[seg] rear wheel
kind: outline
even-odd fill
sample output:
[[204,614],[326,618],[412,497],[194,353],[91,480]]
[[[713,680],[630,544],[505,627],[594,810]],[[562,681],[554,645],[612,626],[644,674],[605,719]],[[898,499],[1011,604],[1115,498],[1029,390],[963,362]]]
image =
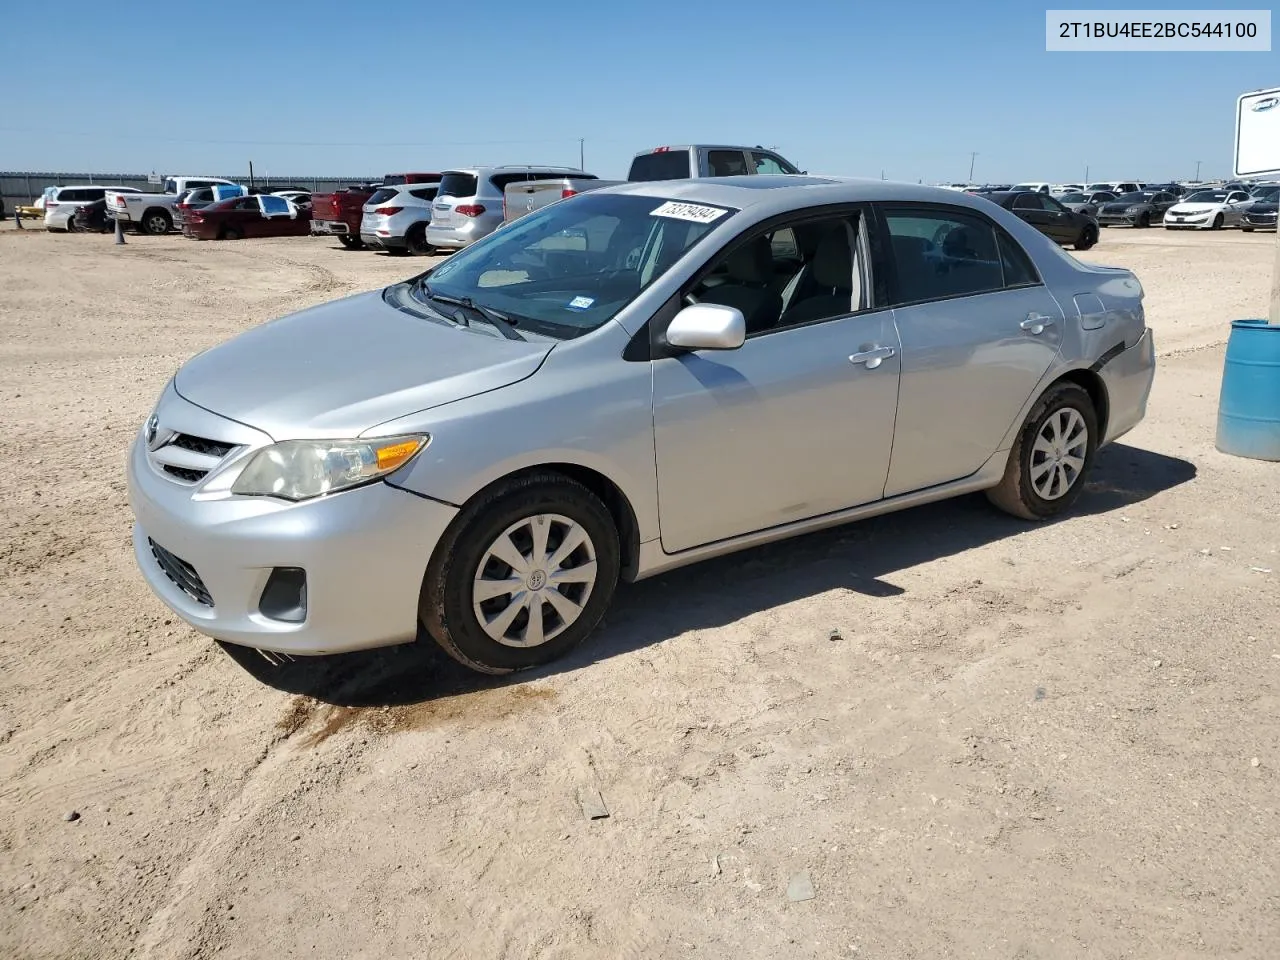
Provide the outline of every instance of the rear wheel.
[[562,656],[592,632],[608,607],[618,579],[620,559],[618,534],[606,506],[587,488],[559,474],[543,473],[517,479],[464,508],[439,543],[424,578],[419,607],[420,621],[433,638],[453,657],[470,668],[493,675],[529,668]]
[[1079,239],[1075,242],[1074,246],[1076,250],[1088,250],[1098,242],[1098,233],[1096,228],[1092,226],[1086,226],[1083,230]]
[[413,255],[429,255],[433,252],[426,240],[425,225],[419,224],[411,228],[406,235],[406,243],[409,253]]
[[160,209],[151,209],[146,212],[141,223],[141,232],[152,235],[162,235],[168,233],[172,228],[172,219],[169,213]]
[[350,234],[337,234],[338,238],[343,247],[347,249],[361,249],[364,245],[358,236]]
[[1088,392],[1073,382],[1061,382],[1049,388],[1031,410],[1012,448],[1004,475],[999,485],[987,491],[988,499],[1002,510],[1027,520],[1045,519],[1065,511],[1073,504],[1084,486],[1084,477],[1093,459],[1098,440],[1097,414]]
[[80,229],[77,224],[74,213],[72,216],[68,218],[65,229],[68,233],[72,233],[76,232]]
[[243,238],[243,233],[239,228],[232,226],[223,227],[221,234],[221,239],[228,240],[238,240]]

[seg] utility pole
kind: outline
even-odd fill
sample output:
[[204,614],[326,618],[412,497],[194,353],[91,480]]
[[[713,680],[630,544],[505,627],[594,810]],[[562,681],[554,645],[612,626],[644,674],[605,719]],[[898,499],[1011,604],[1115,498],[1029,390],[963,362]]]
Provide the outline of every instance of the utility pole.
[[1084,181],[1085,179],[1084,187],[1087,189],[1089,182],[1089,165],[1086,163],[1085,168]]
[[249,164],[249,171],[250,187],[251,191],[254,189],[255,185],[254,171],[253,167],[253,163],[250,159]]
[[1196,160],[1196,168],[1195,181],[1198,182],[1200,181],[1200,172],[1202,161],[1200,160]]
[[979,153],[975,151],[970,153],[971,159],[969,171],[968,183],[972,184],[973,182],[974,167],[975,159],[978,154]]
[[579,138],[579,154],[580,152],[579,167],[580,170],[585,170],[584,159],[584,138]]

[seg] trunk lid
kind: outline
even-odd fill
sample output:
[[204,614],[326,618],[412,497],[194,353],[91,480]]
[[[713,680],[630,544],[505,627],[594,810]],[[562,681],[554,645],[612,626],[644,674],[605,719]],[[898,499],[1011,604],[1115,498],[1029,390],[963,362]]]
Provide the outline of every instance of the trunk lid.
[[507,340],[411,315],[385,303],[379,290],[317,306],[259,326],[190,360],[175,376],[175,388],[184,398],[215,413],[263,430],[276,440],[324,437],[355,437],[387,421],[514,383],[535,373],[553,344]]

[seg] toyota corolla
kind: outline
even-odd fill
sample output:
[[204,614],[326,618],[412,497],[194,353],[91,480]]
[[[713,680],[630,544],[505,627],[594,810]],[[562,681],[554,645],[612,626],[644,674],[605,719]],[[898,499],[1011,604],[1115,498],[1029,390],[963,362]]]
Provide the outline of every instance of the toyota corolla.
[[549,205],[405,282],[312,308],[251,330],[185,363],[168,384],[134,444],[128,467],[137,562],[154,592],[191,626],[225,642],[296,654],[319,654],[413,641],[421,628],[454,657],[477,670],[504,673],[562,656],[596,628],[618,584],[769,541],[982,489],[998,507],[1031,521],[1060,514],[1079,497],[1097,450],[1142,420],[1155,367],[1140,282],[1127,270],[1082,264],[1010,212],[975,196],[913,185],[803,177],[753,176],[628,184]]

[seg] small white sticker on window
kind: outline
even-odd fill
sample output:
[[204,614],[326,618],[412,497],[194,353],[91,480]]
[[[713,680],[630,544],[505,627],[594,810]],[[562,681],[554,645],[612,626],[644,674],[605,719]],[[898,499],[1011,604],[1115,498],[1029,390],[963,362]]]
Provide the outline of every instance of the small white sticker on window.
[[664,217],[692,222],[705,224],[713,222],[726,214],[727,210],[710,206],[674,201],[668,201],[651,212],[652,216]]
[[568,309],[575,310],[587,310],[594,302],[594,298],[583,296],[577,296],[570,301],[568,305]]

